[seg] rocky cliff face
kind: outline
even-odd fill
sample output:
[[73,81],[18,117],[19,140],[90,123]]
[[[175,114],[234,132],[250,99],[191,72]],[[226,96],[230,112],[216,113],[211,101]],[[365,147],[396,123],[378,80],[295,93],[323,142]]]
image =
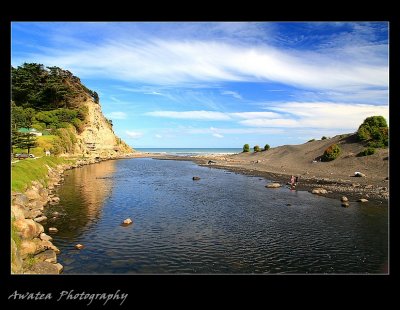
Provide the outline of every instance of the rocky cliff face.
[[116,156],[133,152],[133,149],[126,144],[126,143],[116,136],[109,121],[103,115],[100,104],[94,102],[93,98],[89,98],[83,103],[88,109],[88,114],[86,120],[86,126],[82,133],[77,135],[77,143],[75,147],[75,154],[84,154],[85,156],[104,157]]

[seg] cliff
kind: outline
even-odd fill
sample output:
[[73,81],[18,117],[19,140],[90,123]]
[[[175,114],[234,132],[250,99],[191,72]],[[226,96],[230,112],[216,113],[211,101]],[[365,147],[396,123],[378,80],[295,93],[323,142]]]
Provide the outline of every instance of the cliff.
[[133,149],[126,144],[126,143],[116,136],[113,130],[112,125],[103,115],[100,104],[96,103],[91,97],[81,104],[87,107],[88,112],[86,117],[84,130],[79,134],[76,135],[77,141],[74,151],[75,154],[98,157],[111,157],[134,152]]

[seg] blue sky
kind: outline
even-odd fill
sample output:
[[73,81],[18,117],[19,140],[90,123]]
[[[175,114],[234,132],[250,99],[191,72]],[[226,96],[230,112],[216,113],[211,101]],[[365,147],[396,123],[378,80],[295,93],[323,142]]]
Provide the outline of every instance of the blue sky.
[[246,143],[263,146],[267,143],[273,146],[303,143],[313,138],[354,132],[367,116],[382,115],[388,120],[389,108],[388,22],[234,22],[191,22],[187,23],[177,22],[106,22],[12,22],[12,65],[16,67],[26,62],[40,63],[46,66],[57,66],[72,72],[89,88],[98,92],[103,113],[113,121],[115,133],[133,147],[241,147]]

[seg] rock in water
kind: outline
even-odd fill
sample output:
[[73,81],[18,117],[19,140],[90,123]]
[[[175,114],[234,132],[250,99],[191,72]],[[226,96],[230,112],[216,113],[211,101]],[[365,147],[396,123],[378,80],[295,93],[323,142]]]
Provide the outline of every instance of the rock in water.
[[359,202],[363,202],[361,203],[368,202],[368,200],[364,198],[362,198],[357,201]]
[[81,244],[76,244],[75,247],[76,249],[80,250],[84,248],[85,246]]
[[54,227],[51,227],[48,229],[49,233],[57,233],[58,231],[58,229]]
[[356,177],[365,177],[367,176],[363,173],[359,172],[355,172],[354,175]]
[[200,180],[200,177],[196,176],[195,176],[191,179],[196,180]]
[[47,217],[45,216],[41,216],[36,218],[35,217],[34,221],[39,223],[40,222],[48,220],[47,219]]
[[129,218],[128,218],[124,220],[121,225],[123,226],[127,226],[133,223],[133,221]]
[[348,198],[346,196],[342,196],[341,198],[341,202],[348,202]]
[[349,207],[349,203],[347,202],[342,202],[341,206],[346,208]]
[[282,186],[278,183],[270,183],[265,186],[267,188],[278,188]]

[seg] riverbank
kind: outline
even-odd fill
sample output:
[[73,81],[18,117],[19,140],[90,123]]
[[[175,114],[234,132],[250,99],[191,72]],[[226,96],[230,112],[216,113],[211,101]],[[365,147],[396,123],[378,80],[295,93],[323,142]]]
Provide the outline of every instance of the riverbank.
[[57,187],[62,185],[64,179],[63,175],[64,171],[81,167],[85,165],[94,164],[106,160],[135,157],[134,153],[119,156],[80,158],[70,156],[62,158],[44,158],[40,160],[30,160],[19,163],[15,163],[12,172],[11,213],[11,254],[12,258],[11,267],[12,274],[58,274],[62,272],[63,266],[57,262],[57,255],[61,252],[52,242],[52,234],[57,233],[56,222],[60,215],[57,211],[52,213],[52,219],[55,223],[54,227],[49,227],[48,231],[45,232],[43,225],[48,219],[44,214],[44,209],[50,205],[54,206],[60,204],[60,198],[55,195],[55,191]]
[[376,202],[387,206],[389,197],[389,180],[382,176],[374,174],[361,177],[356,177],[346,168],[342,168],[346,171],[339,171],[337,167],[334,168],[335,176],[327,167],[320,167],[326,163],[312,163],[306,167],[303,167],[304,173],[299,173],[300,168],[292,169],[290,167],[282,168],[276,166],[266,165],[260,157],[264,154],[249,154],[215,155],[177,156],[161,154],[142,153],[135,156],[140,157],[147,157],[162,160],[192,161],[202,166],[206,166],[211,168],[224,169],[237,173],[261,177],[284,186],[290,181],[291,175],[295,175],[299,176],[299,182],[295,190],[312,192],[314,189],[323,188],[327,192],[322,196],[338,199],[345,195],[351,201],[358,201],[362,198],[372,202]]

